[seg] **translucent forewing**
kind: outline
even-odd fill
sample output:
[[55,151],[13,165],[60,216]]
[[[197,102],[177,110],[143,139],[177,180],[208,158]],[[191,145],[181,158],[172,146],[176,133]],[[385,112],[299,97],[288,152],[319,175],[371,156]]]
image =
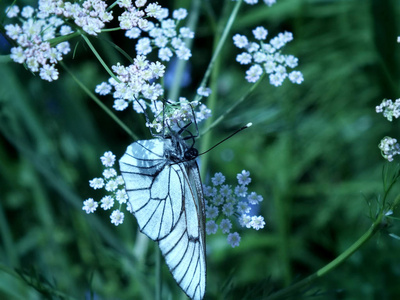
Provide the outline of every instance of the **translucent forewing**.
[[[120,161],[120,169],[125,182],[130,204],[137,220],[141,231],[153,240],[157,241],[172,274],[178,284],[191,299],[202,299],[205,293],[206,275],[204,228],[203,192],[197,164],[194,160],[187,161],[183,159],[179,163],[173,162],[165,153],[173,146],[170,139],[154,139],[135,142],[130,145]],[[179,147],[185,147],[182,140],[177,140]]]

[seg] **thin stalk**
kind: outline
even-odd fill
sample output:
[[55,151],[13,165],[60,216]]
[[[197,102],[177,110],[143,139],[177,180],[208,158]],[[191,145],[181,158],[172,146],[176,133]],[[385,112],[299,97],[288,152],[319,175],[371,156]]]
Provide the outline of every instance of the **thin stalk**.
[[379,217],[365,233],[355,242],[347,249],[337,257],[329,263],[311,275],[307,277],[293,285],[277,292],[266,298],[269,300],[277,299],[286,297],[292,295],[290,294],[308,285],[317,279],[320,278],[337,267],[341,264],[346,260],[363,245],[380,229],[383,215],[382,213]]
[[107,106],[102,103],[100,99],[83,84],[72,72],[63,62],[59,62],[62,66],[70,75],[83,91],[105,111],[119,126],[131,136],[134,140],[138,140],[139,138],[111,111]]
[[[206,71],[202,81],[200,85],[202,87],[206,86],[207,81],[210,75],[214,65],[221,52],[222,48],[225,43],[229,33],[235,20],[243,0],[238,0],[230,15],[230,16],[225,26],[224,25],[224,30],[220,38],[216,47],[215,48],[213,55],[209,64]],[[200,99],[200,96],[195,97]]]
[[[382,229],[385,222],[384,218],[385,216],[385,211],[383,206],[380,212],[375,220],[369,229],[358,239],[349,247],[332,261],[311,275],[296,283],[291,286],[281,290],[266,298],[269,300],[277,299],[287,297],[291,295],[294,292],[308,285],[317,279],[321,278],[326,274],[333,270],[344,262],[354,253],[363,246],[366,242],[372,238],[375,233]],[[400,196],[399,194],[389,208],[389,210],[393,210],[400,202]],[[385,194],[385,198],[388,193],[393,185],[393,181],[389,188]]]
[[81,35],[84,40],[98,60],[103,67],[109,74],[112,77],[118,81],[119,81],[117,77],[116,77],[112,71],[104,61],[101,57],[100,55],[95,48],[88,38],[83,34]]

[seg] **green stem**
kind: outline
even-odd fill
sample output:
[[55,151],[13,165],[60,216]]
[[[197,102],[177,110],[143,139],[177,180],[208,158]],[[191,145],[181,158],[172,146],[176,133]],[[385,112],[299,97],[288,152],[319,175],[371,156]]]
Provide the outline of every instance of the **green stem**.
[[[354,253],[360,248],[377,232],[381,229],[384,222],[385,211],[382,209],[378,216],[369,229],[356,241],[348,248],[337,257],[329,263],[311,275],[307,277],[293,285],[277,292],[268,297],[267,299],[270,300],[282,298],[290,296],[293,292],[299,289],[308,285],[317,279],[320,278],[334,269],[344,262]],[[399,195],[395,200],[390,207],[391,210],[398,205],[400,201]]]
[[83,91],[103,109],[119,126],[131,136],[134,140],[138,140],[139,138],[121,121],[107,106],[102,103],[100,99],[83,84],[72,72],[63,62],[59,62],[62,66],[70,75]]

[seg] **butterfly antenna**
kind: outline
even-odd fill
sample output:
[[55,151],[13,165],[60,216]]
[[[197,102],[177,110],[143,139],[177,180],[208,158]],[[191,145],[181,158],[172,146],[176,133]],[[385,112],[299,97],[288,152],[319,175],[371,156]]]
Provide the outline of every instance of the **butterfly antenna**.
[[251,125],[252,127],[252,123],[248,123],[248,124],[242,127],[231,134],[227,137],[220,141],[209,149],[204,152],[199,154],[198,156],[202,155],[210,151],[219,145],[233,136],[241,131],[250,127]]

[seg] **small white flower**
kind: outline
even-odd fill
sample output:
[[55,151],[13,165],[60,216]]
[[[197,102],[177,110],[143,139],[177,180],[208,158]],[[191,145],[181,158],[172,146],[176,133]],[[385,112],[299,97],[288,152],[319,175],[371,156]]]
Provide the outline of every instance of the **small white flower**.
[[213,186],[207,186],[203,184],[203,188],[204,196],[207,197],[213,198],[216,195],[217,189],[212,187]]
[[191,57],[191,53],[190,49],[186,48],[188,47],[183,46],[181,47],[180,48],[176,50],[176,53],[178,58],[183,60],[187,60]]
[[279,86],[282,85],[282,84],[284,80],[286,78],[279,73],[274,73],[269,75],[270,83],[275,86]]
[[241,214],[245,214],[249,213],[251,209],[248,204],[247,202],[241,201],[240,201],[237,206],[237,212]]
[[115,191],[118,187],[118,185],[115,180],[111,180],[106,183],[105,188],[107,191],[111,192]]
[[252,65],[246,72],[246,77],[245,77],[248,82],[253,83],[257,82],[262,74],[263,72],[262,68],[258,65]]
[[102,209],[107,210],[111,208],[114,204],[114,200],[111,196],[107,195],[108,196],[104,196],[101,200],[101,207]]
[[124,213],[118,210],[114,210],[111,215],[110,217],[111,219],[111,223],[117,226],[122,223],[123,223],[124,217]]
[[95,178],[89,181],[90,188],[91,186],[94,189],[99,189],[103,187],[104,185],[104,179],[102,178]]
[[126,191],[125,189],[121,189],[116,191],[115,196],[116,200],[121,204],[123,204],[127,202],[128,198],[127,193],[126,195]]
[[179,32],[182,37],[185,38],[193,39],[194,37],[194,32],[187,27],[183,27],[179,29]]
[[265,40],[267,36],[268,32],[264,27],[260,26],[258,27],[252,31],[252,32],[254,36],[257,40]]
[[287,66],[291,68],[295,68],[298,64],[298,58],[296,58],[296,57],[292,55],[289,55],[285,57],[285,62]]
[[248,44],[247,49],[249,53],[253,53],[259,50],[260,49],[260,45],[258,43],[252,42]]
[[251,63],[252,59],[252,56],[248,53],[247,52],[243,52],[243,53],[237,55],[236,60],[238,62],[241,64],[245,65]]
[[20,11],[19,7],[17,5],[13,5],[12,7],[8,6],[5,11],[7,12],[7,17],[9,18],[13,18],[17,16],[18,16],[18,15]]
[[95,87],[95,92],[101,95],[106,95],[110,93],[112,88],[113,87],[109,84],[105,82],[103,82]]
[[263,197],[261,195],[257,195],[255,192],[251,192],[251,194],[247,197],[249,198],[247,198],[250,204],[255,205],[262,201],[263,201]]
[[238,34],[237,34],[233,36],[233,40],[236,47],[241,48],[243,48],[247,46],[248,44],[248,40],[246,36]]
[[10,56],[13,61],[21,64],[25,62],[26,58],[26,56],[24,50],[20,47],[14,47],[12,48],[11,49],[11,54]]
[[246,4],[253,5],[258,3],[258,0],[246,0],[244,1]]
[[276,3],[276,0],[263,0],[266,5],[271,6]]
[[204,97],[207,97],[211,95],[211,89],[207,87],[199,87],[197,90],[197,94]]
[[241,238],[239,234],[236,232],[232,233],[230,233],[227,238],[228,243],[232,246],[232,248],[239,246]]
[[117,174],[116,170],[113,168],[107,168],[109,169],[105,169],[103,172],[103,174],[104,178],[108,179],[112,177],[115,177]]
[[206,226],[205,230],[206,228],[206,232],[208,235],[215,234],[217,232],[218,226],[215,222],[216,221],[211,220],[207,222],[205,228]]
[[54,66],[55,65],[47,65],[47,64],[40,68],[40,71],[39,76],[44,80],[51,82],[58,79],[59,72],[58,71]]
[[206,209],[206,218],[213,219],[217,217],[219,213],[218,208],[214,206],[207,206]]
[[251,227],[252,227],[257,230],[264,228],[265,222],[264,223],[264,218],[261,216],[253,216],[251,222]]
[[252,224],[251,225],[252,220],[250,216],[246,214],[244,214],[239,218],[239,222],[242,227],[251,228]]
[[173,55],[172,51],[168,48],[160,48],[158,53],[158,57],[163,61],[170,61],[170,59]]
[[235,187],[235,194],[239,197],[246,197],[248,188],[247,187],[243,185],[240,185]]
[[299,71],[292,71],[289,75],[289,77],[288,75],[290,81],[297,84],[301,84],[302,83],[304,79],[302,73]]
[[235,213],[234,207],[232,203],[227,203],[223,205],[222,211],[224,215],[228,217],[233,215],[234,211]]
[[131,39],[135,39],[139,38],[139,35],[140,37],[142,31],[137,27],[134,27],[126,31],[125,36]]
[[250,173],[249,171],[243,170],[242,171],[242,172],[238,174],[237,175],[238,183],[241,185],[247,185],[251,182]]
[[187,14],[187,10],[183,8],[179,8],[179,9],[173,11],[173,18],[178,20],[182,20],[186,18],[188,13]]
[[97,209],[98,205],[98,203],[97,202],[92,199],[94,198],[89,198],[83,202],[84,206],[83,204],[82,210],[85,210],[87,214],[92,213]]
[[115,180],[115,181],[117,184],[118,185],[125,185],[125,183],[122,176],[120,174]]
[[116,157],[115,156],[111,151],[106,151],[103,156],[100,158],[102,163],[105,167],[112,167],[114,165]]
[[225,219],[221,220],[221,221],[219,226],[224,234],[225,234],[229,233],[231,228],[232,228],[232,224],[230,220],[228,219]]
[[21,15],[23,17],[26,19],[27,19],[31,18],[34,12],[34,9],[30,6],[26,6],[22,8]]
[[136,45],[136,50],[137,54],[141,55],[145,55],[149,54],[152,50],[151,46],[150,39],[146,37],[147,38],[143,38],[139,39],[137,44]]
[[216,172],[214,176],[211,180],[214,186],[218,186],[223,184],[225,181],[225,176],[220,172],[217,173]]
[[60,34],[63,36],[73,33],[72,29],[71,27],[67,25],[62,25],[64,26],[61,26],[60,30]]

